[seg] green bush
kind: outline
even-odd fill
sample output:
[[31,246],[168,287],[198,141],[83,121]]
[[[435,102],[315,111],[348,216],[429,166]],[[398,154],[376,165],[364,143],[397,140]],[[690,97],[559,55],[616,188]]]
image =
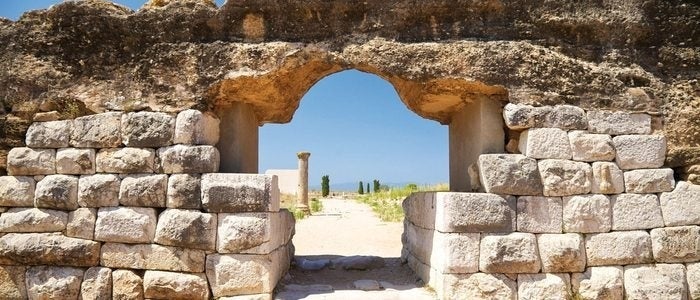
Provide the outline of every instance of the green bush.
[[419,191],[445,191],[449,190],[448,184],[442,184],[431,186],[422,186],[420,187],[415,184],[409,184],[402,188],[390,188],[387,190],[381,190],[377,193],[367,194],[357,198],[358,201],[369,205],[382,221],[389,222],[398,222],[402,221],[404,217],[402,205],[402,201],[413,193]]
[[327,197],[329,194],[330,189],[329,182],[329,175],[325,175],[323,176],[322,177],[322,181],[321,185],[322,193],[322,197]]
[[310,209],[312,213],[317,212],[319,212],[323,210],[323,205],[321,201],[316,198],[312,198],[310,201]]

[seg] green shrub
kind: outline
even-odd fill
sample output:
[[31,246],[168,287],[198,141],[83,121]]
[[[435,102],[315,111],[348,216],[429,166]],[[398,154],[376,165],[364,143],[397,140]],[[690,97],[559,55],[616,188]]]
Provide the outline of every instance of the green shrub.
[[323,210],[323,205],[321,201],[316,198],[312,198],[310,201],[310,209],[312,213],[319,212]]

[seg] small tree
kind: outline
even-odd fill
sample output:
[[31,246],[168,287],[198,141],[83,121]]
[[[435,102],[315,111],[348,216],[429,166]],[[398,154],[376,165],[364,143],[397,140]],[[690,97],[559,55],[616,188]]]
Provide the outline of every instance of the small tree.
[[370,186],[369,182],[367,182],[366,186],[366,190],[368,194],[371,193]]
[[373,190],[376,194],[377,193],[380,191],[380,183],[377,179],[373,180]]
[[327,197],[329,194],[330,189],[329,182],[329,175],[325,175],[323,176],[322,177],[322,181],[321,185],[322,191],[322,197]]
[[358,190],[358,194],[362,195],[363,193],[364,195],[364,186],[362,181],[360,181],[359,184]]

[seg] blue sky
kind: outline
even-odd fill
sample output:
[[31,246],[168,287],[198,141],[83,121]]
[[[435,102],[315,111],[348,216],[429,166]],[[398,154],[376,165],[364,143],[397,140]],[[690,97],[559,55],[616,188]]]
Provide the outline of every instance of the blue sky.
[[[378,179],[383,182],[414,182],[420,184],[447,183],[448,179],[448,146],[447,127],[436,122],[423,119],[405,107],[391,84],[377,76],[353,70],[349,70],[330,75],[314,85],[303,98],[292,122],[285,124],[266,124],[260,130],[260,172],[270,169],[296,168],[296,153],[303,150],[311,152],[310,165],[310,185],[319,185],[322,174],[329,174],[332,184]],[[50,0],[0,0],[0,16],[16,21],[24,11],[45,8],[62,1]],[[137,10],[146,1],[124,0],[115,2]],[[220,6],[225,0],[216,0]]]

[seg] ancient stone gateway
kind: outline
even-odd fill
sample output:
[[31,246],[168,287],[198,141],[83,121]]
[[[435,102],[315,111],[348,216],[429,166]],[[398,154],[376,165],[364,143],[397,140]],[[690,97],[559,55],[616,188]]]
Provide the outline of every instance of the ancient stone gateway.
[[220,8],[205,0],[153,1],[137,12],[104,1],[90,0],[63,3],[48,10],[27,13],[17,22],[0,19],[0,173],[0,298],[182,298],[205,299],[245,295],[251,299],[268,298],[289,264],[294,220],[280,206],[275,176],[257,175],[257,137],[260,124],[290,121],[302,95],[322,77],[351,67],[389,80],[409,109],[421,116],[449,126],[451,192],[414,194],[403,202],[406,215],[403,258],[444,299],[623,299],[700,299],[700,186],[700,170],[698,90],[700,6],[691,1],[565,1],[534,3],[530,1],[230,1]]

